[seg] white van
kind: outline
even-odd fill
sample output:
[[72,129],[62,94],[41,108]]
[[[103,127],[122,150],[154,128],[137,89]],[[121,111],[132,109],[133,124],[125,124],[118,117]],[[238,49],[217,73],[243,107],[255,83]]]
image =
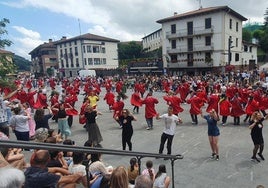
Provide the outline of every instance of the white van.
[[94,70],[80,70],[79,72],[79,76],[83,79],[89,76],[94,77],[96,77],[96,71]]

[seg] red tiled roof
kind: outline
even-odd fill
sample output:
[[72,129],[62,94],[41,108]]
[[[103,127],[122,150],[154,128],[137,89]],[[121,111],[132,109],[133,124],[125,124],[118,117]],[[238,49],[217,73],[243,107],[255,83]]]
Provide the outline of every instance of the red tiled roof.
[[200,8],[200,9],[184,13],[175,15],[173,16],[158,20],[157,23],[163,23],[176,20],[184,19],[190,17],[196,16],[204,14],[206,14],[214,12],[222,11],[227,12],[240,19],[243,21],[246,21],[247,19],[227,6],[218,6],[216,7]]
[[6,50],[0,49],[0,54],[12,54],[14,53]]

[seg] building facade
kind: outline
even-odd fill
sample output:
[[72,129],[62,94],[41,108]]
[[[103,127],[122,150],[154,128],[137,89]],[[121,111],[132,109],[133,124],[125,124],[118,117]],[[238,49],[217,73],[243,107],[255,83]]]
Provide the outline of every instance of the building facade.
[[158,30],[142,38],[142,42],[143,50],[146,52],[148,52],[156,50],[160,48],[161,46],[162,48],[162,29],[158,29]]
[[241,65],[242,70],[246,70],[245,71],[249,70],[249,71],[254,69],[257,68],[257,64],[258,60],[257,55],[257,51],[258,45],[256,44],[244,41],[243,40],[242,47]]
[[73,38],[68,39],[65,37],[61,37],[63,38],[55,43],[57,51],[59,62],[59,68],[60,76],[65,77],[73,77],[77,76],[80,70],[89,69],[97,70],[106,69],[114,69],[118,68],[118,45],[119,41],[115,39],[108,38],[88,33],[88,34],[81,35]]
[[46,41],[45,43],[40,45],[30,52],[32,65],[31,68],[31,73],[38,77],[39,76],[45,76],[50,70],[50,73],[48,74],[55,75],[57,70],[58,70],[58,62],[57,55],[56,46],[52,40],[53,39],[49,39],[48,44]]
[[156,21],[162,25],[163,40],[162,45],[164,66],[169,72],[171,74],[181,75],[186,73],[191,75],[202,74],[211,71],[222,71],[226,66],[231,65],[238,66],[241,64],[242,54],[242,22],[247,20],[247,19],[227,6],[218,6],[220,7],[201,8],[197,10],[181,14],[175,13],[173,16]]

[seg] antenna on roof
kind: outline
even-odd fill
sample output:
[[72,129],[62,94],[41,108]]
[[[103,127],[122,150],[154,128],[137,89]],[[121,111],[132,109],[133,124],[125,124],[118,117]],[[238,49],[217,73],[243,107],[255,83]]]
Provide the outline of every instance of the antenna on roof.
[[199,9],[202,9],[202,0],[196,0],[199,1]]
[[80,19],[78,19],[79,27],[79,31],[81,36],[81,28],[80,23]]

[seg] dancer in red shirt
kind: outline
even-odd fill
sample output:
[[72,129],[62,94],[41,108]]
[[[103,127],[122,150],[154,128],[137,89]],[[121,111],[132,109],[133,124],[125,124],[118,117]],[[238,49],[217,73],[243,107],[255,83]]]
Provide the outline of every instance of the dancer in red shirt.
[[170,90],[169,95],[163,97],[163,98],[167,103],[168,105],[172,107],[173,111],[173,114],[177,116],[178,116],[179,113],[184,111],[184,110],[180,105],[182,102],[181,98],[176,95],[175,94],[175,93],[171,91]]
[[157,114],[157,113],[155,109],[155,105],[158,104],[159,101],[154,97],[152,95],[152,91],[150,91],[147,96],[142,102],[142,104],[145,104],[145,116],[147,124],[148,125],[147,130],[149,130],[153,129],[153,116],[154,118]]
[[131,105],[132,105],[134,106],[133,111],[134,114],[136,110],[137,115],[139,112],[139,107],[142,106],[142,102],[140,94],[138,90],[134,90],[136,91],[131,95],[131,101],[130,99]]
[[203,100],[200,98],[196,96],[196,92],[192,91],[191,96],[191,98],[187,100],[187,103],[190,104],[190,110],[189,110],[192,120],[192,124],[196,124],[196,125],[198,124],[198,120],[197,115],[201,113],[201,110],[200,110],[203,104]]

